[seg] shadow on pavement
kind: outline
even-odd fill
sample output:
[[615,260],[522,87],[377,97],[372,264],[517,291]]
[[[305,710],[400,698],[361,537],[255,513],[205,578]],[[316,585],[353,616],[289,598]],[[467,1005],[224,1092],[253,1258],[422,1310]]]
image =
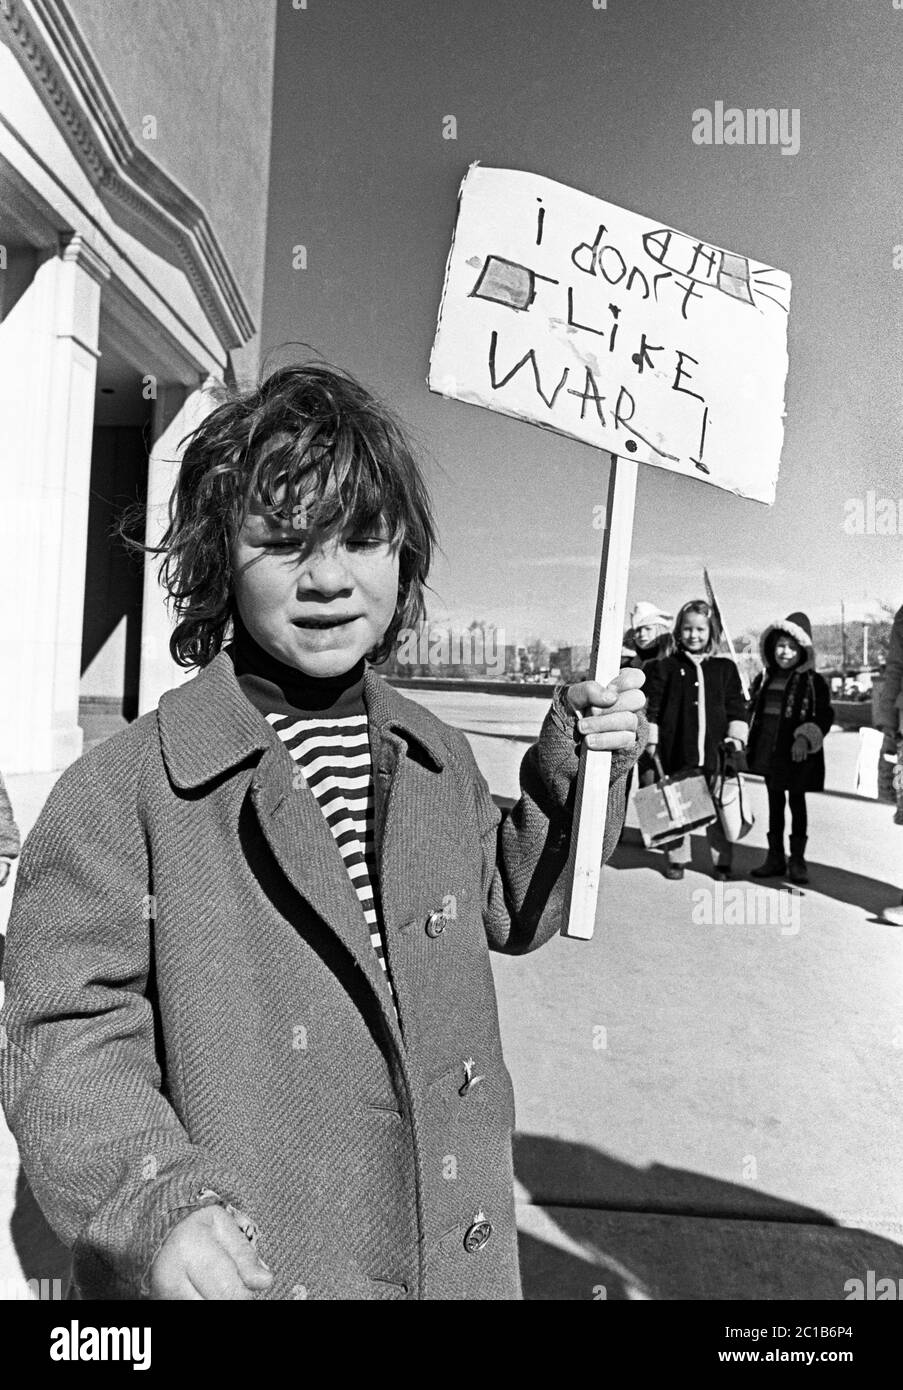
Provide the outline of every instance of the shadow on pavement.
[[840,1226],[824,1213],[757,1191],[757,1218],[748,1218],[749,1189],[698,1173],[655,1164],[641,1170],[588,1146],[544,1136],[521,1134],[514,1139],[515,1175],[541,1212],[537,1223],[521,1205],[521,1225],[553,1224],[547,1240],[522,1230],[519,1239],[523,1293],[528,1300],[816,1299],[845,1300],[845,1282],[874,1271],[878,1278],[903,1278],[903,1247],[874,1233]]
[[[810,882],[801,892],[818,894],[860,908],[878,918],[885,907],[900,903],[903,893],[899,884],[880,880],[810,859],[807,855]],[[619,844],[608,862],[610,867],[619,870],[651,868],[664,874],[665,856],[663,852],[645,848],[638,830],[627,827]],[[748,882],[758,888],[777,888],[789,886],[789,880],[776,878],[764,880],[751,878],[750,871],[762,863],[766,852],[761,848],[749,848],[742,844],[735,845],[732,882]],[[711,875],[712,866],[702,834],[691,836],[691,868],[703,875]]]

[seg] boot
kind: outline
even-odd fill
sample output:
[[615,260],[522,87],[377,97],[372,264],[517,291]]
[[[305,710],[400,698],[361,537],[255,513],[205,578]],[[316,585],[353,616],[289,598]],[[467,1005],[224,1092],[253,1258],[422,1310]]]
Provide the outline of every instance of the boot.
[[788,875],[792,883],[799,884],[808,884],[808,873],[804,855],[807,840],[806,836],[790,835],[790,855],[788,869]]
[[769,849],[765,861],[757,868],[751,870],[751,878],[783,877],[787,870],[787,865],[784,850],[783,836],[778,837],[770,834],[767,836]]

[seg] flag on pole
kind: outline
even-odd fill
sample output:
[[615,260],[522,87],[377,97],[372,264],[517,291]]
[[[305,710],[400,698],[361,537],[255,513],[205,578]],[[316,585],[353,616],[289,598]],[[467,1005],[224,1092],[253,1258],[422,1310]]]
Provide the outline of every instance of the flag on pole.
[[737,668],[744,696],[748,701],[750,692],[747,677],[739,664],[734,646],[720,610],[708,572],[704,566],[703,572],[704,582],[707,598],[717,625],[728,647],[731,656]]

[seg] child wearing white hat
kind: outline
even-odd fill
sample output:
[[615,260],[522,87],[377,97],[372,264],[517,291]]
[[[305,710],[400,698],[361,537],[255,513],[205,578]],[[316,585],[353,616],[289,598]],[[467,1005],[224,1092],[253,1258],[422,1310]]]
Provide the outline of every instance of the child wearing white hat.
[[631,614],[631,625],[627,635],[627,645],[634,649],[637,659],[631,664],[642,666],[645,662],[674,654],[675,645],[671,630],[675,617],[651,602],[641,601],[636,603]]

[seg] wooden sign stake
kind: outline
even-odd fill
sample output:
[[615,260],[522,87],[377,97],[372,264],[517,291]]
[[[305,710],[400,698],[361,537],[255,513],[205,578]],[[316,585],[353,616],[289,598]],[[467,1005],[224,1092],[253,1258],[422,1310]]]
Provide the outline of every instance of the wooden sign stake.
[[[636,459],[611,455],[605,529],[593,633],[589,678],[605,686],[619,671],[623,639],[638,467]],[[576,787],[574,817],[567,874],[569,884],[561,935],[587,940],[593,937],[598,896],[612,753],[588,749],[582,742]]]

